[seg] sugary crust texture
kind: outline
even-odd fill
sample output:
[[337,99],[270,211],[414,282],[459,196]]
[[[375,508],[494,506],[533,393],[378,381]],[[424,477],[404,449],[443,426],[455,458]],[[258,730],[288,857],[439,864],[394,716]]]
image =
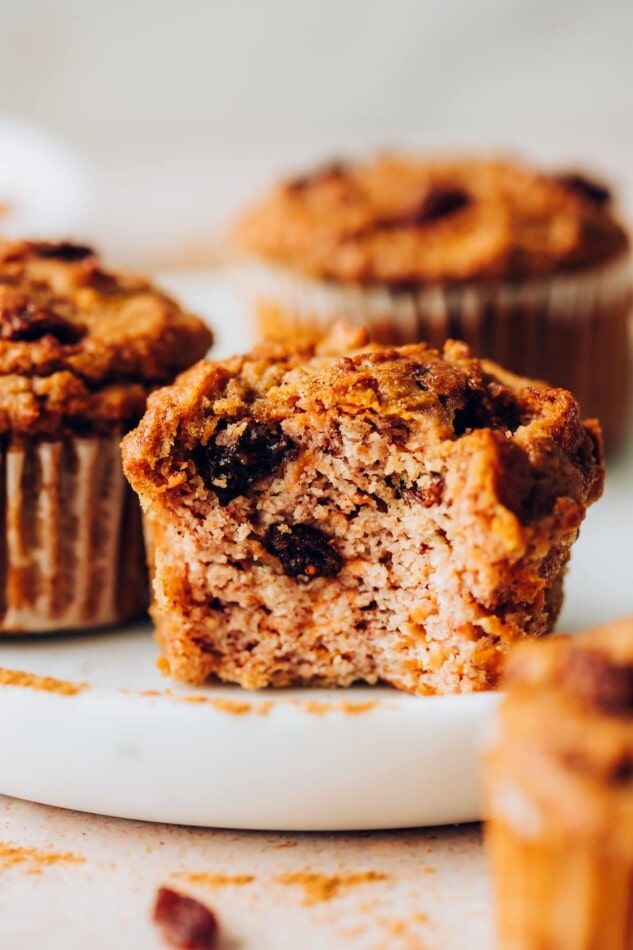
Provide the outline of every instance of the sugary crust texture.
[[391,349],[365,345],[362,333],[339,327],[322,343],[292,350],[273,344],[221,363],[202,362],[150,397],[143,421],[123,442],[124,469],[141,500],[154,554],[154,613],[167,671],[177,678],[199,683],[212,675],[250,687],[304,683],[328,685],[384,681],[420,694],[485,689],[495,684],[509,642],[550,632],[561,604],[563,571],[587,505],[601,495],[603,475],[598,427],[581,421],[572,395],[521,380],[488,363],[472,359],[465,345],[449,341],[442,354],[424,344]]
[[56,435],[64,427],[77,431],[109,429],[113,423],[134,422],[142,412],[147,392],[170,379],[204,355],[212,342],[212,334],[200,320],[182,311],[174,301],[151,286],[144,278],[105,271],[91,248],[65,243],[4,242],[0,244],[0,433]]
[[602,185],[578,175],[541,173],[516,162],[497,159],[428,160],[386,155],[366,162],[330,164],[281,184],[242,217],[235,230],[236,243],[255,257],[316,278],[361,284],[416,285],[433,282],[542,276],[597,265],[616,258],[628,248],[628,238],[612,212],[609,192]]
[[[505,678],[508,693],[500,709],[498,732],[488,756],[492,817],[511,826],[517,835],[574,835],[577,841],[594,840],[599,847],[620,849],[629,861],[633,850],[633,617],[629,617],[573,637],[556,637],[543,644],[524,644],[511,655]],[[523,809],[506,808],[509,801],[522,799]]]

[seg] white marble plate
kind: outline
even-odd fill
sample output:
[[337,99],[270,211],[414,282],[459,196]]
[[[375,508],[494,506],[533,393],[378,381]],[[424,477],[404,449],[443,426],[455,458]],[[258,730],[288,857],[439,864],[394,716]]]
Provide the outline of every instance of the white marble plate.
[[466,821],[480,817],[477,748],[480,732],[497,698],[493,694],[419,699],[388,689],[306,690],[247,693],[231,686],[196,689],[169,684],[155,669],[156,650],[148,624],[115,632],[0,644],[0,665],[89,685],[75,695],[62,695],[21,686],[0,687],[0,792],[50,804],[128,818],[221,827],[292,830],[367,829]]
[[[228,686],[197,689],[170,685],[155,669],[156,648],[148,624],[100,634],[0,640],[0,666],[88,685],[73,696],[61,695],[21,686],[0,686],[0,793],[65,807],[123,817],[197,825],[253,829],[306,830],[369,829],[468,821],[481,818],[478,748],[498,696],[489,694],[417,699],[390,689],[308,690],[249,693]],[[605,496],[590,512],[574,552],[561,628],[573,630],[633,611],[633,575],[630,530],[633,523],[633,454],[629,452],[611,465]],[[166,278],[193,308],[223,315],[219,326],[221,351],[239,350],[249,343],[247,329],[226,287],[214,278]]]

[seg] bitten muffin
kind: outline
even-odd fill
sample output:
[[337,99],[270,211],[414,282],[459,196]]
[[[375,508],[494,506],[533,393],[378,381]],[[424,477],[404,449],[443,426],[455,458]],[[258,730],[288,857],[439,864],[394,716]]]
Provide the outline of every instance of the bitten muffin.
[[499,710],[497,732],[487,756],[488,820],[487,835],[496,891],[499,944],[505,950],[589,950],[629,950],[633,945],[633,617],[590,632],[580,638],[553,638],[545,644],[524,645],[510,661],[507,678],[508,693]]
[[283,183],[239,220],[234,237],[244,259],[237,271],[263,335],[282,340],[305,333],[319,334],[335,318],[343,317],[369,327],[374,339],[394,344],[425,340],[439,347],[449,336],[468,342],[476,356],[491,358],[513,372],[545,380],[574,392],[585,415],[600,418],[607,446],[616,445],[625,424],[631,371],[629,331],[631,290],[629,240],[615,214],[608,189],[578,174],[542,173],[512,161],[477,159],[430,160],[390,156],[357,163],[334,163]]
[[250,688],[296,684],[345,686],[355,681],[384,682],[421,694],[485,689],[495,684],[506,645],[518,638],[549,633],[561,604],[563,571],[587,505],[599,496],[602,486],[599,431],[592,423],[581,424],[574,397],[562,390],[539,390],[491,365],[471,358],[465,344],[447,343],[443,354],[424,344],[394,349],[363,345],[362,331],[346,335],[342,327],[321,345],[292,350],[273,344],[223,362],[203,362],[149,398],[147,414],[123,443],[124,469],[144,508],[154,560],[154,615],[166,672],[181,680],[200,683],[212,675]]
[[148,393],[205,354],[213,338],[206,327],[140,278],[106,272],[91,249],[68,243],[0,243],[0,513],[3,542],[0,564],[0,634],[39,632],[106,625],[137,615],[148,603],[139,505],[122,475],[119,440],[142,416]]

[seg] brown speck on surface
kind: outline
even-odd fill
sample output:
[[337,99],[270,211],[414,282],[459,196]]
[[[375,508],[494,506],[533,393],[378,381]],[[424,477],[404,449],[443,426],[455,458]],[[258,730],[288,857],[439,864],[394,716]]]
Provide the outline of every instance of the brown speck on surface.
[[27,873],[41,873],[42,868],[61,863],[84,863],[84,858],[68,852],[42,851],[32,847],[23,847],[0,842],[0,868],[7,868],[24,865]]
[[307,906],[327,901],[339,896],[340,892],[354,886],[389,880],[388,874],[372,871],[366,871],[354,873],[329,875],[315,872],[292,872],[281,875],[276,880],[280,883],[286,885],[297,885],[302,887],[304,891],[304,899],[303,903]]
[[75,683],[46,676],[46,677],[25,671],[0,668],[0,686],[14,686],[33,689],[39,691],[49,692],[67,696],[75,695],[89,687],[87,683]]
[[207,872],[181,872],[175,875],[178,878],[192,884],[196,884],[216,888],[230,886],[242,886],[250,884],[255,881],[255,876],[251,874],[239,874],[235,875]]
[[153,913],[153,919],[160,929],[166,945],[183,950],[213,950],[217,947],[218,933],[217,918],[211,909],[195,899],[179,893],[169,888],[161,887],[157,893]]

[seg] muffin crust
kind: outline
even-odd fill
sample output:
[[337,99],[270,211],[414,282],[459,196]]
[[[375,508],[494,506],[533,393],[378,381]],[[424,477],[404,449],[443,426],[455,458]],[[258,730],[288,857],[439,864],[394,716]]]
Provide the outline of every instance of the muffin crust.
[[184,313],[170,298],[155,289],[143,278],[106,272],[91,248],[65,243],[4,242],[0,244],[0,433],[51,435],[65,428],[74,431],[111,431],[113,423],[130,424],[141,415],[147,393],[205,354],[213,339],[209,330],[196,318]]
[[604,186],[577,174],[544,174],[518,163],[499,159],[425,160],[397,156],[382,156],[366,162],[329,164],[280,185],[236,224],[236,242],[246,251],[268,262],[317,278],[349,283],[415,286],[434,281],[462,281],[547,275],[614,260],[628,248],[628,238],[610,209],[610,194]]

